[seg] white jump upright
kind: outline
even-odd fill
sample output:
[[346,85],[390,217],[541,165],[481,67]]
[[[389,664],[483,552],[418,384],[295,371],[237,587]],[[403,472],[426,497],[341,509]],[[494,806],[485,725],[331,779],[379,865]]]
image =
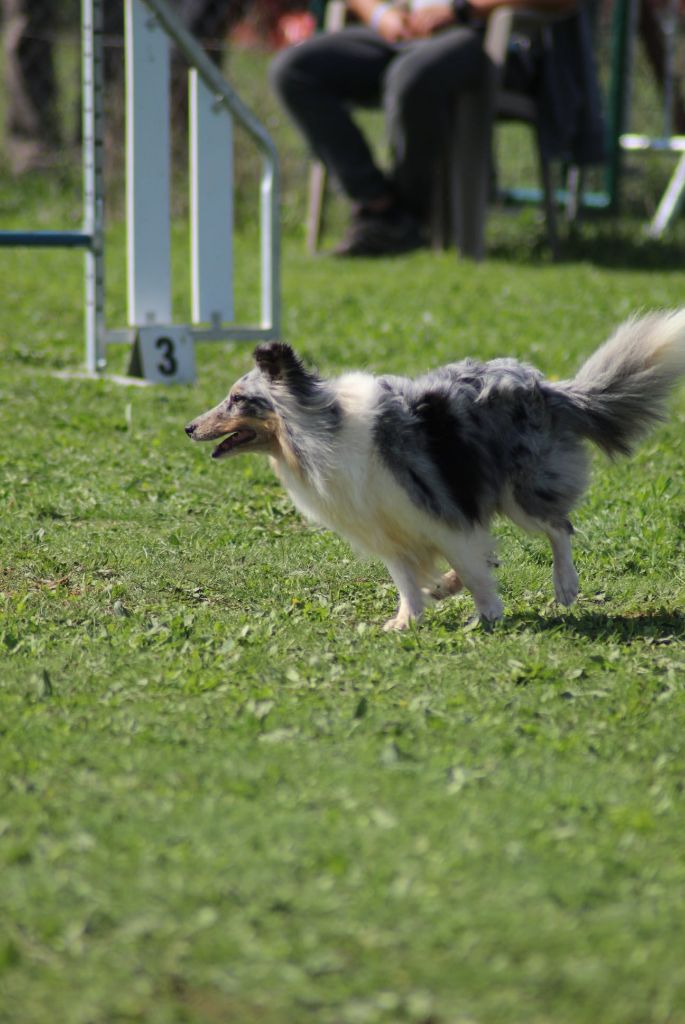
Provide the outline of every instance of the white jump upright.
[[[222,76],[220,72],[165,0],[125,0],[126,15],[128,299],[128,327],[108,330],[105,321],[105,250],[103,164],[104,130],[103,18],[104,0],[82,0],[83,225],[78,231],[0,231],[0,247],[82,248],[85,252],[86,368],[88,376],[107,373],[107,346],[120,342],[132,346],[131,372],[151,381],[180,382],[194,378],[194,344],[198,341],[244,340],[257,341],[280,337],[280,256],[278,156],[270,136]],[[170,47],[173,43],[184,56],[190,67],[191,254],[192,324],[174,322],[172,304],[171,242]],[[263,157],[259,187],[260,217],[261,297],[259,323],[244,325],[234,323],[233,274],[233,121],[244,127]]]
[[130,324],[137,327],[156,324],[167,325],[172,322],[170,232],[170,52],[169,39],[141,0],[126,0],[125,14],[126,86],[126,184],[128,318]]
[[[154,381],[183,382],[194,378],[194,342],[198,340],[265,340],[278,336],[280,307],[278,160],[269,135],[235,93],[165,0],[126,0],[128,299],[129,325],[135,335],[131,371]],[[190,143],[190,199],[192,324],[174,323],[172,304],[170,217],[170,43],[178,47],[191,66],[189,78]],[[233,119],[246,129],[263,154],[260,193],[261,298],[259,326],[234,325],[233,267]]]
[[[280,336],[279,180],[277,154],[270,136],[229,85],[203,49],[164,0],[125,0],[126,86],[127,250],[128,329],[105,332],[105,344],[120,342],[132,344],[131,373],[155,382],[182,382],[194,379],[194,346],[196,341],[231,340],[267,340]],[[234,322],[233,273],[233,121],[242,124],[262,154],[262,174],[259,188],[260,204],[261,301],[258,325],[241,325]],[[177,46],[191,68],[189,76],[190,146],[191,324],[176,321],[172,305],[171,211],[170,46]]]
[[128,322],[136,330],[130,372],[155,382],[191,382],[195,375],[193,342],[186,326],[173,324],[171,258],[171,229],[170,40],[142,0],[125,1],[127,278]]
[[234,316],[233,271],[233,121],[225,108],[200,78],[196,70],[192,69],[190,75],[189,111],[190,117],[190,188],[192,295],[192,319],[195,324],[207,323],[217,327],[232,320]]

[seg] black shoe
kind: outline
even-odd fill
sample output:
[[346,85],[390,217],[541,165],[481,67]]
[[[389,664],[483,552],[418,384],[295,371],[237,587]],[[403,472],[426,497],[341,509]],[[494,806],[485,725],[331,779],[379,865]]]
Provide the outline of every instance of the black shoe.
[[333,255],[348,257],[367,257],[402,254],[420,248],[425,245],[418,226],[414,218],[399,207],[394,206],[382,212],[377,212],[362,208],[354,212],[347,234],[333,251]]

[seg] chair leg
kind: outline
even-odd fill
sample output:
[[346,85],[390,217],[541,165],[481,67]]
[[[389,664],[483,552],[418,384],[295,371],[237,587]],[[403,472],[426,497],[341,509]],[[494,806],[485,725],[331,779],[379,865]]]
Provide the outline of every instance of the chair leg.
[[451,167],[448,137],[436,163],[433,175],[433,188],[427,227],[431,248],[436,251],[447,250],[453,243],[451,196],[450,173]]
[[322,226],[327,179],[327,172],[324,164],[317,160],[310,165],[306,226],[306,241],[307,249],[312,256],[317,252]]
[[569,224],[573,226],[577,224],[580,216],[581,199],[584,183],[583,169],[579,166],[574,164],[569,167],[567,173],[567,189],[568,197],[566,205],[566,219]]
[[485,230],[491,178],[491,151],[493,120],[493,90],[494,80],[490,75],[482,88],[459,98],[456,105],[457,130],[453,142],[453,187],[456,241],[462,255],[477,260],[483,259],[485,252]]
[[559,250],[555,199],[550,162],[539,152],[540,172],[543,190],[544,207],[548,239],[553,259],[557,260],[559,256]]

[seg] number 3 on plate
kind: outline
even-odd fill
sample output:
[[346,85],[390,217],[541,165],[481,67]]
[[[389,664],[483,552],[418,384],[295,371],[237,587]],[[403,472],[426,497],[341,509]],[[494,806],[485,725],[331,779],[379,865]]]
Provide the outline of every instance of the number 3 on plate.
[[192,383],[195,377],[193,337],[187,327],[152,325],[138,328],[136,346],[136,372],[147,380],[162,383]]
[[155,347],[160,350],[163,354],[161,361],[157,364],[157,369],[160,374],[167,377],[172,377],[176,375],[178,368],[178,363],[175,357],[175,348],[174,341],[168,337],[159,337],[155,343]]

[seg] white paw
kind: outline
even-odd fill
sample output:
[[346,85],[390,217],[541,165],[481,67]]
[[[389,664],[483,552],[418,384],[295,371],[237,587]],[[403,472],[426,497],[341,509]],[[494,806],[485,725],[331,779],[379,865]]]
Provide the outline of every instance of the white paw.
[[386,621],[383,627],[383,632],[398,631],[402,631],[408,629],[414,620],[401,617],[399,615]]

